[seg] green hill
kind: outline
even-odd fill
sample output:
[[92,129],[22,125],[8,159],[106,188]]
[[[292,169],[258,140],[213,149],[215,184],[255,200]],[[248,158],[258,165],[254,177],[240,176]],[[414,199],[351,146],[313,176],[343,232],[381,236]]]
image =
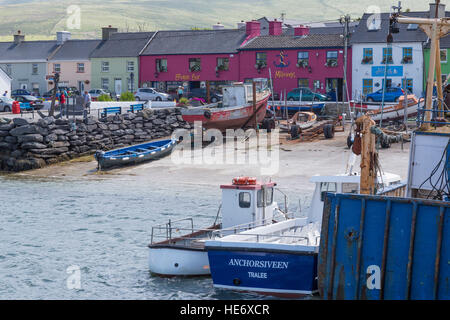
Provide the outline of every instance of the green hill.
[[[323,21],[336,20],[342,15],[348,13],[354,18],[360,17],[375,2],[371,0],[362,0],[358,2],[351,0],[178,0],[106,0],[102,1],[84,0],[0,0],[0,41],[11,40],[13,32],[20,30],[26,35],[26,39],[50,39],[55,38],[55,32],[61,30],[67,30],[72,32],[74,38],[94,38],[100,36],[100,27],[110,25],[117,27],[122,31],[142,31],[172,29],[199,28],[209,28],[218,21],[228,27],[235,27],[238,21],[254,19],[265,16],[274,17],[280,17],[284,12],[286,19],[294,19],[308,21]],[[81,15],[80,29],[70,29],[67,25],[68,16],[67,9],[73,5],[79,6]],[[402,4],[404,9],[408,8],[412,10],[428,10],[428,2],[413,0],[403,0]],[[382,11],[388,11],[391,5],[397,4],[397,0],[377,0],[375,5],[379,6]]]

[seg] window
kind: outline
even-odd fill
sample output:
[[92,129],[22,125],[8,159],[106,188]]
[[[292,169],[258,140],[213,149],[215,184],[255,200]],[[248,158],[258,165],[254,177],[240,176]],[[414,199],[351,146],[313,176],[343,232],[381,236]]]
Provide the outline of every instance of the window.
[[343,183],[342,186],[342,193],[358,193],[358,190],[359,188],[357,183]]
[[363,51],[363,55],[362,64],[373,64],[373,49],[371,48],[364,48]]
[[412,93],[413,91],[413,79],[402,79],[402,88],[406,89],[408,93]]
[[305,78],[299,78],[298,81],[298,87],[309,87],[309,79]]
[[321,185],[321,192],[337,192],[337,185],[336,183],[326,182],[322,182]]
[[336,67],[338,64],[338,51],[328,51],[327,53],[327,57],[326,66],[331,67]]
[[263,68],[267,66],[267,53],[263,52],[257,52],[256,55],[256,61],[255,68],[258,69],[259,69]]
[[33,75],[37,75],[38,73],[38,64],[32,64],[32,73]]
[[413,63],[413,49],[411,48],[403,48],[403,54],[402,63],[404,64],[408,64]]
[[109,72],[109,62],[102,62],[102,72]]
[[57,63],[53,64],[53,70],[56,74],[57,73],[61,72],[61,65],[59,64],[55,64]]
[[107,90],[109,89],[109,79],[107,78],[103,78],[102,77],[101,82],[102,89]]
[[196,72],[201,71],[201,59],[199,58],[190,58],[189,61],[189,71],[192,72]]
[[440,59],[441,63],[447,63],[447,49],[441,49],[440,52]]
[[365,95],[369,94],[373,92],[373,79],[363,79],[363,95]]
[[257,195],[257,206],[259,207],[268,206],[272,204],[273,200],[273,188],[266,188],[265,191],[265,206],[263,203],[263,190],[258,190]]
[[225,71],[229,70],[229,59],[227,58],[217,58],[217,66],[216,71]]
[[392,52],[392,48],[383,48],[383,59],[381,63],[382,64],[391,64],[393,63]]
[[297,66],[300,67],[307,67],[309,64],[309,52],[305,51],[300,51],[299,53],[298,51],[298,55]]
[[6,73],[9,75],[13,74],[12,73],[12,68],[11,64],[6,64]]
[[156,71],[159,72],[167,72],[167,59],[156,59]]
[[251,202],[251,196],[249,192],[240,192],[239,195],[239,207],[242,208],[250,208]]
[[418,28],[418,24],[410,24],[407,26],[407,30],[409,31],[413,30],[417,30]]
[[134,61],[127,61],[127,72],[133,72],[134,70]]
[[77,63],[77,73],[84,73],[85,71],[85,64],[83,63]]
[[445,83],[447,80],[447,75],[441,75],[442,83]]
[[374,17],[370,22],[368,19],[367,23],[368,31],[376,31],[381,29],[381,18],[376,18],[375,14]]

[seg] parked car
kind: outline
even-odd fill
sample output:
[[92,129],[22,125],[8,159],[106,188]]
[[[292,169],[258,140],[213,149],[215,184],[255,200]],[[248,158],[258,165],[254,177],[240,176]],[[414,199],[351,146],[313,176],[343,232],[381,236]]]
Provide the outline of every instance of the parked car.
[[110,92],[104,89],[92,89],[89,91],[89,95],[90,93],[92,99],[96,99],[101,95],[109,95],[111,96]]
[[170,101],[173,99],[172,98],[169,94],[157,91],[155,88],[139,88],[135,94],[134,93],[136,101],[146,101],[150,100],[159,101]]
[[[397,87],[388,87],[390,88],[386,88],[384,101],[387,102],[398,102],[400,97],[405,95],[405,91],[401,88]],[[383,98],[383,89],[381,89],[373,93],[367,94],[366,99],[369,102],[382,102]]]
[[12,104],[15,100],[8,97],[6,97],[2,96],[1,98],[0,96],[0,111],[3,112],[11,112],[12,110]]
[[[192,88],[187,94],[187,98],[191,99],[194,98],[200,98],[206,101],[207,99],[207,95],[206,88]],[[215,103],[222,100],[223,98],[222,94],[217,93],[211,90],[210,91],[210,102]]]
[[27,95],[23,95],[25,96],[16,96],[14,99],[20,103],[29,103],[35,110],[39,110],[43,108],[44,106],[44,105],[41,100],[33,96]]
[[314,92],[310,89],[305,87],[299,87],[301,88],[296,88],[287,93],[287,100],[290,101],[300,101],[300,97],[301,97],[301,101],[327,101],[328,99],[326,95]]
[[22,96],[26,95],[28,96],[32,96],[32,93],[30,91],[23,89],[16,89],[18,90],[13,90],[11,93],[11,97],[18,96]]
[[[59,87],[59,89],[57,93],[57,97],[59,97],[59,91],[65,90],[68,94],[69,96],[76,95],[80,95],[80,94],[79,90],[75,87]],[[54,89],[54,88],[50,90],[42,95],[43,98],[47,99],[51,99],[53,95]]]

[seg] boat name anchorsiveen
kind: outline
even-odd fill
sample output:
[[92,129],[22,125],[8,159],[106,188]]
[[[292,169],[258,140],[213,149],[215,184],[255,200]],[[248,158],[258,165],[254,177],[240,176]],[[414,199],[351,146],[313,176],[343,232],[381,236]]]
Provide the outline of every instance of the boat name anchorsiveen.
[[276,261],[264,261],[256,260],[236,259],[230,259],[228,265],[234,266],[247,267],[265,268],[278,269],[287,269],[288,267],[288,262]]

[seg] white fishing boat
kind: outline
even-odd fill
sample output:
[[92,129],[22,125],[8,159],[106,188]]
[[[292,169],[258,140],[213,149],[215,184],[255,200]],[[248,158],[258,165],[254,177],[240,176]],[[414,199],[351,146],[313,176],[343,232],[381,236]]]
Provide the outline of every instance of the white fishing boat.
[[[260,226],[271,224],[275,221],[285,220],[287,216],[286,209],[282,211],[274,200],[274,195],[276,183],[272,182],[258,182],[255,178],[243,177],[234,178],[231,184],[221,185],[222,195],[222,204],[217,213],[215,221],[212,225],[202,228],[195,228],[193,218],[185,218],[158,225],[152,227],[151,243],[149,245],[149,269],[154,274],[162,276],[192,276],[209,275],[210,271],[208,258],[204,244],[212,235],[214,231],[221,230],[222,234],[228,234],[237,233]],[[288,203],[285,195],[285,204],[285,209]]]
[[405,111],[406,113],[406,118],[415,117],[417,114],[419,109],[423,108],[425,101],[423,98],[419,99],[412,95],[408,96],[407,105],[406,107],[405,105],[403,96],[399,98],[399,102],[397,104],[393,105],[384,106],[382,109],[380,108],[373,110],[368,111],[366,114],[371,116],[372,120],[378,122],[382,119],[384,121],[394,121],[403,120],[405,117]]
[[[216,288],[255,292],[269,295],[295,297],[312,294],[317,291],[317,265],[323,207],[323,192],[342,193],[359,193],[360,185],[360,176],[355,174],[346,174],[333,176],[314,176],[310,181],[316,185],[309,210],[307,216],[290,219],[269,225],[259,227],[236,234],[230,235],[222,234],[219,230],[213,233],[214,237],[205,244],[208,255],[213,283]],[[378,192],[386,193],[404,187],[398,175],[392,174],[384,174],[378,177]]]

